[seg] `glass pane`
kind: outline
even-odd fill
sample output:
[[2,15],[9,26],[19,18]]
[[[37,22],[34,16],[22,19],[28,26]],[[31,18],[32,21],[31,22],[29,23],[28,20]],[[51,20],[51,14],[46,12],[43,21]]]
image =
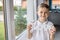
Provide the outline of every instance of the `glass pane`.
[[27,17],[26,13],[27,15],[26,4],[26,0],[14,0],[14,9],[15,15],[14,13],[15,25],[15,32],[16,36],[19,36],[26,28],[27,21],[26,20],[26,15]]
[[3,13],[3,9],[2,11],[3,4],[2,0],[0,0],[0,40],[4,40],[4,24]]
[[60,9],[60,0],[52,0],[52,9]]

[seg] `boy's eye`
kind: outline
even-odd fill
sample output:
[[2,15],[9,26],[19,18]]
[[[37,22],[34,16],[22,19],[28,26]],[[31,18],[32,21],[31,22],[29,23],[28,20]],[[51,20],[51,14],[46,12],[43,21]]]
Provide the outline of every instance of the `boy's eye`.
[[44,13],[42,11],[39,13]]
[[45,13],[47,13],[46,11]]
[[44,12],[47,13],[49,12]]

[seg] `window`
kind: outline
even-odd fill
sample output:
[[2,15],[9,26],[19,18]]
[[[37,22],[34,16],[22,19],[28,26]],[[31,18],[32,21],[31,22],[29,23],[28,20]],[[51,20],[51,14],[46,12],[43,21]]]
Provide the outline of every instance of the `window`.
[[52,9],[60,9],[60,0],[52,0]]
[[[26,33],[25,29],[26,29],[26,25],[27,25],[27,23],[31,22],[31,20],[35,20],[34,16],[35,17],[35,14],[34,14],[35,12],[34,11],[36,11],[36,9],[34,9],[36,5],[34,5],[35,3],[33,0],[29,0],[27,2],[28,7],[26,7],[26,1],[22,1],[22,0],[4,0],[4,26],[5,26],[5,34],[6,35],[5,38],[6,40],[15,40],[15,37],[16,37],[16,40],[18,39],[20,40],[20,39],[24,39],[21,36],[24,36],[24,35],[21,35],[22,33]],[[26,17],[27,17],[27,20],[26,20]],[[30,3],[32,1],[32,3]],[[15,26],[14,26],[15,23]],[[34,2],[34,4],[33,3]],[[13,4],[15,4],[13,5]],[[14,10],[13,10],[14,9]],[[21,36],[20,36],[21,35]]]
[[14,0],[14,11],[15,15],[14,13],[15,25],[15,35],[17,36],[21,34],[26,28],[27,23],[26,19],[27,13],[26,4],[26,0],[25,1],[19,0]]

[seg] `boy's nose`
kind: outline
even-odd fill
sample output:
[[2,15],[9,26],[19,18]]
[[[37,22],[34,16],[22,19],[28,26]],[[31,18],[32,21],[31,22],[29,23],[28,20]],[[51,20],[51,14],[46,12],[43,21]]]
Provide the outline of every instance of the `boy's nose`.
[[45,13],[42,13],[42,16],[45,16]]

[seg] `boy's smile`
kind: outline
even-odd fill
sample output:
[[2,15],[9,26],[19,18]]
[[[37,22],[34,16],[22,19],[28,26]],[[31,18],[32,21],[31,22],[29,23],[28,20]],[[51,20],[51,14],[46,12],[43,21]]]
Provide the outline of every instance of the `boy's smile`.
[[40,7],[38,10],[38,16],[40,20],[44,21],[48,18],[49,12],[49,10],[48,9],[44,7]]

